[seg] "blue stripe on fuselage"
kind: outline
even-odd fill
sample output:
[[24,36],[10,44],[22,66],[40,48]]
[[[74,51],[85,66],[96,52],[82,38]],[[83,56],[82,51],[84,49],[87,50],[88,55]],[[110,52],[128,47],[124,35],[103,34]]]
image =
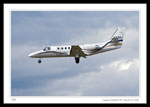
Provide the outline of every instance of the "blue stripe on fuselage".
[[[110,43],[112,42],[110,41],[106,43],[101,49],[102,49]],[[117,40],[120,41],[124,41],[122,40]]]
[[102,49],[107,45],[112,42],[110,41],[106,43],[101,49]]

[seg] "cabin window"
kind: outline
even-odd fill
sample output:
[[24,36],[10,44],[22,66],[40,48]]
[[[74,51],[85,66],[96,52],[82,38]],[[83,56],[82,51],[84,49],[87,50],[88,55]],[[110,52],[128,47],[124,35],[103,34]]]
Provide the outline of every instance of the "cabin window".
[[57,49],[59,50],[59,46]]
[[70,47],[67,48],[70,49]]
[[67,47],[64,48],[67,49]]
[[63,47],[60,48],[63,49]]

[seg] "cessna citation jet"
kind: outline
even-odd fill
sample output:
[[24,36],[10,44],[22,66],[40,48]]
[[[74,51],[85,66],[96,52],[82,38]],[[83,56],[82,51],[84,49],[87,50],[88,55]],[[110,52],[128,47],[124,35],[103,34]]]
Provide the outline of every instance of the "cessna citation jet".
[[28,55],[29,57],[34,58],[39,58],[38,63],[41,63],[41,58],[45,58],[60,57],[75,57],[75,62],[78,63],[79,63],[80,59],[80,57],[82,57],[86,58],[88,56],[101,53],[103,52],[110,51],[116,49],[121,48],[123,40],[124,32],[124,28],[122,27],[118,28],[117,29],[112,36],[111,39],[105,42],[101,43],[90,44],[78,45],[59,46],[48,46],[43,49],[39,51],[34,52]]

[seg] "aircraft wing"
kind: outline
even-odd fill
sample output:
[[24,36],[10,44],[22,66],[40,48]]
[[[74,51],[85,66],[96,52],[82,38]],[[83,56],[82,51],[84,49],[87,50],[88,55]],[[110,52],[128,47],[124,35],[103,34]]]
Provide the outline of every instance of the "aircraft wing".
[[70,52],[70,55],[76,57],[81,57],[81,56],[85,58],[86,58],[86,55],[79,46],[80,45],[73,45]]

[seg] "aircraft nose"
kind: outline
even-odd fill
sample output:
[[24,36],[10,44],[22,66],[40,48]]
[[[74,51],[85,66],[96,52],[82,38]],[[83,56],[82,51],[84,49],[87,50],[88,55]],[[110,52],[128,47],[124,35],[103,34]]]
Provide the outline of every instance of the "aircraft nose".
[[41,56],[39,54],[43,51],[35,51],[37,52],[30,53],[28,56],[32,58],[37,58]]
[[27,56],[31,57],[34,57],[34,53],[31,53]]

